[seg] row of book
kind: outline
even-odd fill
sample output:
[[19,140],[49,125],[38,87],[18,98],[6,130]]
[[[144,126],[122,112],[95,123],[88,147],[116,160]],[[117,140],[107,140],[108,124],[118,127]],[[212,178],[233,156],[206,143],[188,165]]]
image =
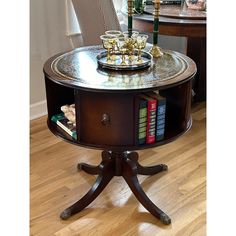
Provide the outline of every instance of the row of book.
[[[138,117],[137,121],[138,125],[136,126],[137,130],[136,145],[149,144],[159,141],[164,139],[165,129],[166,100],[164,97],[160,96],[158,92],[148,92],[150,93],[140,94],[137,98],[137,104],[136,104],[138,111],[137,113]],[[66,132],[74,139],[77,140],[76,126],[75,121],[75,108],[74,103],[70,105],[65,105],[61,107],[62,113],[57,114],[52,116],[50,119]]]
[[138,117],[138,132],[137,142],[139,145],[144,144],[150,144],[161,140],[164,139],[165,130],[165,126],[166,104],[166,98],[162,97],[158,92],[149,92],[151,93],[142,94],[138,96],[138,104],[139,108]]

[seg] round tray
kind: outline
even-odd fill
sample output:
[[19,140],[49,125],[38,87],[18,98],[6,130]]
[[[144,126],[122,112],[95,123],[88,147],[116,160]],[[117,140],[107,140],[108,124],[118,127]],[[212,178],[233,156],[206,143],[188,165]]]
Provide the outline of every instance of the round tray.
[[141,56],[142,62],[137,62],[138,55],[138,51],[134,51],[134,54],[132,55],[134,58],[132,62],[128,60],[128,55],[126,55],[126,60],[125,58],[126,65],[122,65],[121,63],[122,59],[121,60],[122,54],[120,53],[111,54],[114,59],[109,64],[107,61],[107,51],[104,51],[97,55],[97,59],[98,65],[102,67],[103,68],[114,70],[137,70],[146,68],[150,66],[152,57],[148,52],[143,51],[141,52]]

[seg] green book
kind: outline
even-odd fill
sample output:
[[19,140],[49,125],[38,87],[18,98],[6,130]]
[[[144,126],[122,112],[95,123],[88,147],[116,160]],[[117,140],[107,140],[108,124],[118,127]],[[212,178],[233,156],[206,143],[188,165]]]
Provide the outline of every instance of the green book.
[[68,119],[64,116],[64,113],[59,113],[61,114],[54,115],[51,117],[51,121],[53,121],[55,123],[62,129],[70,135],[73,139],[77,140],[76,126],[70,123]]

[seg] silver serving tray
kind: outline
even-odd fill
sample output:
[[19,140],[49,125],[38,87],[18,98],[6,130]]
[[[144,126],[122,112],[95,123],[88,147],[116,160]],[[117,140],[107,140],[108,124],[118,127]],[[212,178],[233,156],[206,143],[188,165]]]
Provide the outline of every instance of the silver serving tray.
[[99,66],[103,68],[114,70],[137,70],[146,68],[150,66],[151,64],[152,55],[149,53],[145,51],[142,51],[141,54],[142,62],[137,62],[138,55],[138,51],[135,51],[133,55],[134,59],[131,63],[128,58],[128,55],[126,55],[126,60],[125,58],[126,65],[123,65],[121,64],[122,60],[121,58],[122,54],[120,53],[111,54],[113,55],[110,57],[113,57],[112,63],[108,63],[107,60],[107,51],[104,51],[97,55],[97,61]]

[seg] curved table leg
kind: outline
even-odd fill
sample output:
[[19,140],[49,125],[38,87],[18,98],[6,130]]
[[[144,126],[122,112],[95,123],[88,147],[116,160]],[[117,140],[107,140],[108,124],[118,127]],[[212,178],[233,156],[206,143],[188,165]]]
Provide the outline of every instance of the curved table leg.
[[96,175],[100,174],[101,173],[100,169],[100,165],[97,166],[91,165],[84,163],[79,163],[77,167],[79,169],[77,170],[82,170],[89,174]]
[[102,162],[97,166],[90,165],[83,163],[78,164],[78,168],[83,170],[90,174],[98,174],[97,178],[91,189],[78,201],[62,212],[60,216],[63,220],[67,219],[71,216],[79,212],[89,205],[103,190],[112,178],[114,176],[123,176],[123,177],[138,200],[148,211],[167,225],[171,223],[171,219],[150,200],[145,193],[142,188],[138,181],[137,174],[152,175],[164,170],[167,170],[167,166],[163,164],[155,166],[149,167],[145,167],[141,166],[138,162],[138,154],[135,152],[120,152],[122,153],[107,151],[102,151]]
[[171,220],[167,214],[166,214],[155,205],[147,196],[140,185],[138,180],[137,177],[137,173],[138,169],[134,162],[133,162],[127,158],[123,163],[123,171],[122,175],[137,199],[148,211],[156,217],[161,220],[161,222],[167,225],[171,224]]
[[129,152],[131,153],[128,153],[127,157],[134,162],[137,166],[137,174],[148,175],[153,175],[163,171],[167,171],[168,170],[168,166],[164,164],[161,164],[153,166],[147,167],[140,165],[138,161],[138,153],[134,152]]
[[87,192],[87,194],[83,196],[80,200],[75,203],[61,213],[60,218],[64,220],[69,218],[71,216],[79,212],[89,205],[103,190],[107,185],[110,181],[114,175],[114,170],[113,166],[114,166],[113,160],[109,160],[107,161],[102,161],[100,165],[99,166],[101,172],[97,178],[91,189]]
[[155,166],[145,167],[141,165],[138,162],[137,165],[137,172],[138,174],[147,175],[153,175],[163,171],[167,171],[168,170],[168,166],[164,164],[160,164]]
[[[102,174],[101,173],[101,169],[102,169],[101,165],[103,162],[102,163],[96,166],[94,165],[90,165],[86,163],[79,163],[77,166],[78,170],[82,170],[89,174],[94,175]],[[103,151],[102,154],[102,160],[105,162],[109,161],[111,158],[111,154],[107,151]]]

